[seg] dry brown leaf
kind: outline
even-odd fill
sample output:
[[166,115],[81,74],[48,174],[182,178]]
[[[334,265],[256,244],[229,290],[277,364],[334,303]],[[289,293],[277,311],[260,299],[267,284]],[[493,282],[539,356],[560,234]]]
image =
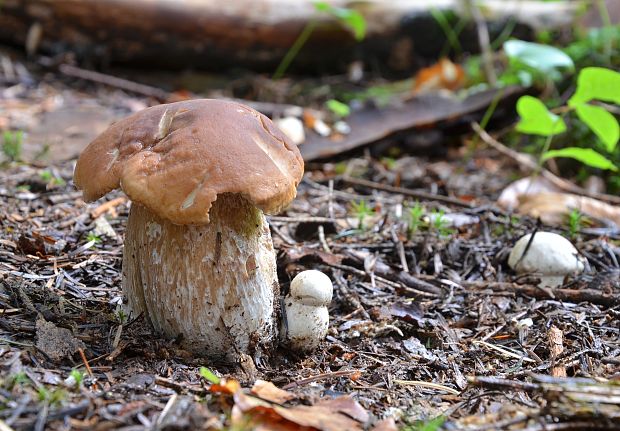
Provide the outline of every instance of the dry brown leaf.
[[255,408],[252,412],[245,413],[236,405],[232,407],[231,420],[232,429],[236,429],[258,431],[313,431],[314,428],[301,427],[295,423],[287,420],[278,415],[272,408],[259,406]]
[[286,255],[288,262],[297,262],[303,259],[309,259],[330,265],[335,264],[341,264],[344,256],[329,253],[309,247],[301,246],[294,246],[285,250]]
[[554,224],[559,225],[564,223],[566,218],[573,210],[577,210],[582,214],[592,219],[599,220],[603,220],[614,223],[616,226],[620,226],[620,207],[603,202],[592,198],[566,193],[540,193],[535,195],[522,196],[519,208],[518,209],[520,213],[529,215],[533,217],[540,217],[543,222],[547,224]]
[[286,408],[278,405],[271,404],[258,398],[246,395],[240,391],[234,394],[235,408],[233,416],[233,424],[259,426],[264,430],[305,430],[315,429],[323,431],[332,431],[349,430],[354,431],[363,429],[362,424],[343,413],[339,409],[347,409],[358,416],[364,416],[349,403],[338,401],[335,409],[328,405],[298,406]]
[[363,423],[367,422],[369,419],[369,414],[358,402],[349,396],[343,396],[331,399],[323,399],[316,403],[317,406],[323,406],[347,415],[356,420]]
[[232,407],[231,416],[231,428],[234,429],[258,431],[298,431],[302,428],[295,424],[282,418],[270,408],[264,407],[258,407],[257,410],[250,413],[245,413],[236,405]]
[[297,398],[296,395],[288,391],[283,390],[275,386],[272,382],[261,380],[257,380],[252,387],[251,392],[255,395],[264,400],[279,404],[282,404],[287,401]]
[[540,193],[555,192],[560,192],[560,190],[550,182],[544,178],[539,176],[533,177],[526,177],[513,182],[506,187],[501,193],[497,201],[498,205],[503,208],[509,210],[518,209],[521,197],[528,195],[535,195]]
[[348,417],[347,415],[335,411],[329,407],[314,405],[316,406],[299,406],[288,408],[277,406],[273,409],[284,418],[301,426],[315,428],[322,431],[340,431],[344,430],[353,431],[363,429],[362,425],[357,421]]
[[232,395],[230,394],[235,394],[239,392],[241,388],[239,382],[233,379],[221,379],[220,384],[213,384],[209,387],[209,391],[213,393],[218,393]]
[[395,422],[393,418],[390,418],[392,417],[382,420],[375,424],[375,426],[370,430],[373,431],[397,431],[398,429]]

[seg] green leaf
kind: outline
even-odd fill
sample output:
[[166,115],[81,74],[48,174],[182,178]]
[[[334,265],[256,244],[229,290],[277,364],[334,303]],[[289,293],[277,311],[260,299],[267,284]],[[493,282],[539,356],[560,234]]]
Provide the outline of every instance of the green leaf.
[[588,67],[581,70],[577,80],[577,87],[575,92],[568,102],[568,106],[573,106],[593,100],[597,100],[611,102],[620,105],[620,73],[614,71],[609,69],[597,67]]
[[202,377],[206,380],[213,384],[219,384],[220,382],[220,378],[213,373],[212,371],[205,367],[200,367],[199,372]]
[[503,47],[504,51],[508,57],[542,72],[548,72],[558,68],[566,68],[572,70],[574,69],[574,64],[571,58],[562,51],[554,47],[520,40],[509,40],[504,43]]
[[344,25],[352,31],[356,40],[360,41],[364,39],[366,32],[366,21],[362,14],[355,10],[349,8],[335,7],[323,1],[316,1],[314,4],[315,10],[328,13],[336,18]]
[[517,103],[517,111],[521,119],[516,126],[516,130],[523,133],[546,136],[550,136],[562,133],[566,130],[566,125],[562,119],[548,110],[541,100],[531,96],[521,96]]
[[591,167],[595,168],[618,171],[618,168],[609,160],[594,150],[589,148],[568,147],[563,149],[546,151],[542,156],[542,161],[558,157],[571,158],[579,161]]
[[608,152],[612,152],[615,148],[619,138],[620,138],[620,127],[615,117],[602,107],[585,104],[580,104],[575,107],[577,115],[601,140],[605,145]]
[[346,104],[334,99],[330,99],[325,102],[326,106],[330,110],[339,117],[347,117],[350,113],[350,107]]
[[439,430],[445,421],[447,419],[443,416],[439,416],[427,422],[420,426],[419,431],[435,431]]

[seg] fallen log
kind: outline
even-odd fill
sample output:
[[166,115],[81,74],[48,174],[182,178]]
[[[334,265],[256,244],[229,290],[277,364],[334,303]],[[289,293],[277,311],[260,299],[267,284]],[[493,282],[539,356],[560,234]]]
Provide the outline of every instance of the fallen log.
[[[129,63],[146,67],[182,68],[190,66],[220,71],[232,67],[244,67],[272,72],[309,21],[317,24],[310,38],[291,66],[305,72],[325,70],[344,70],[352,59],[362,59],[387,70],[407,72],[423,64],[425,56],[435,60],[446,43],[446,35],[431,13],[431,9],[444,10],[457,8],[460,2],[456,0],[404,0],[397,2],[374,0],[362,2],[356,6],[368,22],[367,38],[359,45],[351,33],[328,14],[317,12],[311,0],[238,0],[226,2],[215,0],[186,0],[181,2],[170,0],[4,0],[0,17],[0,41],[24,47],[29,53],[42,52],[48,54],[72,52],[80,59],[97,66],[113,63]],[[531,23],[541,16],[561,24],[572,17],[573,6],[534,7],[542,2],[486,0],[484,7],[499,20],[490,30],[497,35],[503,28],[502,21],[508,19]],[[471,23],[461,32],[462,48],[466,51],[476,50],[475,24]],[[349,1],[335,0],[329,3],[338,6],[347,6]],[[527,35],[526,27],[517,27],[515,31],[523,37]],[[535,17],[523,15],[533,9]]]

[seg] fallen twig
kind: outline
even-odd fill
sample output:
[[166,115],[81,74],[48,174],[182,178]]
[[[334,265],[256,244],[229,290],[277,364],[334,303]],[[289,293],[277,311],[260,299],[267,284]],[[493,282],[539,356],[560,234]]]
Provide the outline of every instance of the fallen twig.
[[162,386],[172,389],[179,393],[183,393],[188,392],[198,395],[204,395],[207,391],[203,388],[198,386],[181,383],[175,382],[169,379],[164,378],[156,375],[155,379],[155,383]]
[[469,208],[473,207],[472,203],[463,201],[459,199],[427,192],[414,190],[382,184],[375,182],[346,176],[341,179],[347,183],[384,191],[410,196],[416,198],[444,202],[453,205]]
[[620,296],[612,294],[605,294],[593,289],[549,289],[549,291],[542,289],[537,286],[523,285],[507,282],[462,282],[463,287],[478,289],[490,289],[496,292],[498,291],[513,292],[513,293],[533,297],[537,299],[552,299],[576,303],[587,302],[594,304],[607,306],[611,307],[620,305]]
[[116,208],[118,206],[127,202],[127,198],[123,196],[115,198],[104,203],[93,209],[90,213],[92,219],[95,219],[111,210]]
[[486,347],[499,353],[505,356],[520,360],[524,362],[535,362],[534,360],[523,355],[512,351],[504,347],[499,346],[483,341],[475,340],[471,343],[480,345]]
[[334,372],[321,374],[302,379],[298,381],[292,382],[282,387],[283,390],[287,390],[310,383],[315,382],[321,380],[340,377],[345,377],[353,375],[362,372],[359,370],[342,370]]
[[88,70],[66,64],[60,64],[58,70],[62,73],[67,76],[86,80],[106,85],[156,99],[160,101],[166,101],[169,97],[169,93],[158,88],[138,83],[128,80],[105,74],[98,72]]
[[429,382],[409,380],[400,380],[394,379],[393,382],[397,384],[408,386],[417,386],[434,389],[447,392],[459,396],[460,392],[454,389],[440,384]]

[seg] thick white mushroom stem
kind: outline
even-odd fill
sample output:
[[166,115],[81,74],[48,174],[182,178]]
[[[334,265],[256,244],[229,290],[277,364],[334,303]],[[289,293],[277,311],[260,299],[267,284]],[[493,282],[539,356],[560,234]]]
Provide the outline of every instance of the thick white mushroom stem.
[[221,194],[210,210],[210,224],[198,226],[180,226],[161,218],[144,206],[134,203],[131,208],[128,221],[123,262],[123,290],[132,315],[145,314],[155,330],[169,337],[181,336],[183,345],[193,352],[233,359],[240,353],[254,355],[271,348],[277,340],[275,320],[274,299],[279,293],[274,249],[268,225],[262,212],[238,195]]

